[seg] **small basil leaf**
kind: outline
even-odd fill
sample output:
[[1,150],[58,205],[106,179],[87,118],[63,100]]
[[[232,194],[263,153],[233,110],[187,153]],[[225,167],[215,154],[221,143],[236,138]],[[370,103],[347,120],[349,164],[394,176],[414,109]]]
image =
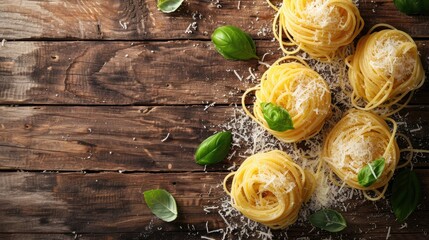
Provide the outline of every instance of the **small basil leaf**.
[[180,7],[184,0],[158,0],[157,5],[158,9],[163,12],[166,13],[170,13],[175,11]]
[[330,232],[337,232],[341,231],[347,227],[347,224],[345,220],[341,214],[334,210],[329,209],[326,209],[313,213],[309,218],[310,223],[314,226]]
[[381,158],[375,160],[364,167],[359,171],[358,176],[358,181],[360,185],[364,187],[368,187],[375,183],[381,175],[384,169],[385,165],[385,160],[382,156]]
[[234,26],[223,26],[216,29],[211,36],[211,39],[214,44],[216,49],[223,57],[227,59],[240,60],[246,60],[254,58],[258,59],[256,52],[256,48],[255,44],[250,35],[238,28]]
[[393,211],[398,220],[402,222],[408,218],[410,214],[414,211],[422,199],[421,189],[420,182],[415,172],[408,169],[404,169],[395,178],[392,185],[392,193],[391,202]]
[[195,153],[195,160],[197,164],[203,165],[207,165],[214,164],[220,162],[227,156],[230,149],[232,140],[232,136],[231,132],[225,131],[227,132],[220,132],[209,137],[202,142],[197,149]]
[[151,190],[145,191],[143,193],[145,202],[152,212],[154,214],[163,221],[170,222],[176,219],[178,214],[177,209],[176,201],[170,193],[163,189],[155,189]]
[[277,131],[282,132],[287,130],[294,129],[292,120],[289,114],[286,109],[282,108],[281,106],[277,106],[271,103],[261,103],[261,107],[264,118],[271,129]]

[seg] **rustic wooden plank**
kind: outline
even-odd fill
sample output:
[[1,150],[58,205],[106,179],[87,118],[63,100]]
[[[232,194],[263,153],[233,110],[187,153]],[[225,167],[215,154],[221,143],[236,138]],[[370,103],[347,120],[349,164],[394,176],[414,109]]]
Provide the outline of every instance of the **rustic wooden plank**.
[[[41,104],[133,104],[137,103],[152,104],[200,104],[204,101],[223,103],[237,102],[244,88],[233,72],[226,69],[235,69],[241,74],[248,74],[248,67],[258,68],[257,61],[241,62],[224,60],[213,48],[212,43],[197,41],[174,41],[166,43],[162,42],[138,43],[120,42],[8,42],[5,47],[0,49],[2,53],[0,60],[0,102],[9,104],[18,103]],[[267,42],[259,42],[258,47],[260,55],[276,48],[276,44]]]
[[[243,0],[239,1],[235,0],[222,1],[208,0],[201,1],[193,0],[187,0],[177,12],[170,14],[164,14],[157,10],[155,1],[149,1],[127,0],[123,1],[113,0],[98,1],[86,0],[69,0],[65,1],[57,0],[39,0],[35,1],[29,0],[16,1],[12,0],[5,0],[0,3],[0,38],[15,39],[83,39],[136,40],[149,39],[207,39],[216,27],[227,24],[234,24],[251,33],[254,38],[272,39],[271,28],[271,22],[275,12],[267,6],[266,1]],[[415,37],[428,37],[429,16],[410,17],[400,13],[390,0],[375,0],[373,1],[360,1],[359,8],[368,27],[378,23],[388,23],[405,30]],[[193,21],[197,23],[197,29],[190,34],[184,32]]]
[[28,234],[8,234],[0,233],[0,239],[7,240],[19,240],[23,239],[30,240],[74,240],[74,236],[71,235],[73,234],[68,235],[64,234],[40,234],[36,233]]
[[[22,234],[5,234],[0,233],[0,239],[5,240],[20,240],[24,239],[29,240],[73,240],[77,239],[82,240],[110,240],[114,239],[123,240],[153,240],[166,239],[189,240],[202,240],[201,235],[194,235],[183,232],[164,232],[160,231],[147,237],[144,233],[115,233],[95,234],[91,233],[75,234],[40,234],[36,233]],[[405,239],[422,240],[426,240],[427,236],[423,234],[391,233],[389,240],[401,240]],[[381,240],[386,240],[386,235],[366,233],[362,239]],[[316,236],[311,236],[315,239],[330,239],[337,239],[337,235],[333,234],[319,234]],[[213,236],[213,239],[221,239],[221,236]],[[302,238],[307,236],[298,236]],[[251,237],[246,239],[252,239]]]
[[[183,239],[187,235],[194,239],[206,234],[206,221],[210,230],[225,227],[225,223],[216,211],[205,214],[203,206],[217,206],[225,195],[219,184],[227,173],[159,174],[140,173],[136,174],[102,173],[91,174],[67,173],[32,173],[18,172],[16,173],[1,173],[0,178],[0,223],[0,232],[21,234],[35,232],[39,233],[89,235],[88,239],[95,239],[90,234],[113,234],[117,236],[123,233],[138,233],[140,238],[154,239],[162,235],[169,236],[178,235],[170,239]],[[412,239],[424,239],[429,229],[429,205],[425,200],[416,212],[407,221],[409,227],[400,229],[401,223],[396,222],[385,201],[375,203],[359,200],[351,200],[347,212],[343,213],[349,224],[347,229],[340,234],[330,234],[316,230],[309,233],[312,227],[308,223],[296,224],[290,228],[287,233],[290,238],[302,236],[314,237],[331,235],[335,238],[349,239],[372,236],[376,239],[386,238],[389,226],[394,239],[404,236],[408,236]],[[179,215],[173,223],[165,223],[153,216],[142,201],[141,191],[154,188],[163,188],[172,193],[178,203]],[[417,170],[418,175],[422,180],[422,189],[425,197],[429,191],[429,170]],[[208,235],[219,239],[219,234]]]
[[[124,42],[8,42],[5,47],[0,48],[0,104],[152,104],[200,104],[206,101],[227,104],[240,102],[241,94],[250,86],[255,86],[250,81],[238,79],[233,70],[245,78],[250,75],[249,68],[253,68],[258,77],[267,69],[256,61],[229,61],[222,58],[214,49],[210,42],[198,41],[173,41],[169,42],[140,42],[136,43]],[[280,55],[276,42],[264,41],[257,41],[258,53],[260,57],[269,52],[264,61],[273,63]],[[425,84],[413,97],[411,104],[429,104],[429,97],[425,92],[429,89],[429,85]],[[429,57],[429,40],[418,40],[418,45],[425,68],[428,69]]]
[[[195,150],[199,143],[213,132],[220,129],[218,125],[226,122],[234,116],[234,107],[212,107],[204,111],[204,106],[113,107],[79,107],[45,106],[43,107],[1,107],[0,126],[0,169],[49,170],[115,170],[163,172],[168,171],[203,171],[203,167],[194,163],[193,156]],[[415,148],[427,148],[429,141],[428,129],[429,123],[429,107],[409,107],[403,111],[403,115],[408,115],[400,123],[401,131],[412,139]],[[239,156],[246,147],[233,149],[238,151],[231,160],[207,168],[208,171],[225,170],[235,162],[238,163],[243,160]],[[415,166],[422,167],[428,166],[428,159],[421,156]],[[169,138],[164,142],[160,142],[169,133]],[[422,128],[419,132],[412,130]]]

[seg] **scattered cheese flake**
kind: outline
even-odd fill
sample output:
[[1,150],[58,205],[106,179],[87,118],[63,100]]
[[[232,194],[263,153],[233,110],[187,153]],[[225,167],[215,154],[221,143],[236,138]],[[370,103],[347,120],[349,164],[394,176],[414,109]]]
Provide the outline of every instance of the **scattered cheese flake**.
[[171,133],[167,133],[166,137],[161,140],[161,142],[164,142],[169,138],[170,134]]
[[206,221],[206,229],[207,233],[210,233],[208,234],[213,233],[214,233],[218,232],[223,233],[223,229],[221,229],[209,230],[208,225],[208,221]]
[[124,29],[127,29],[127,22],[122,22],[120,19],[119,22],[120,26]]
[[201,236],[201,239],[213,240],[217,240],[215,238],[205,237],[207,236]]
[[185,33],[190,34],[192,34],[194,30],[195,31],[196,31],[198,27],[197,22],[193,21],[195,22],[190,23],[185,31]]
[[389,225],[386,237],[386,240],[390,238],[391,234],[390,236],[391,227]]
[[203,111],[205,111],[209,108],[214,106],[216,103],[217,102],[213,102],[209,104],[204,107]]
[[422,126],[418,125],[417,124],[418,127],[414,129],[409,130],[410,133],[417,132],[417,131],[421,131],[422,130]]
[[403,229],[408,227],[407,223],[404,223],[404,225],[403,223],[399,229]]
[[227,168],[227,170],[232,171],[230,170],[235,170],[236,166],[236,163],[234,162],[233,161],[233,165]]
[[241,81],[243,80],[243,77],[239,75],[237,71],[235,70],[233,70],[233,71],[237,78]]

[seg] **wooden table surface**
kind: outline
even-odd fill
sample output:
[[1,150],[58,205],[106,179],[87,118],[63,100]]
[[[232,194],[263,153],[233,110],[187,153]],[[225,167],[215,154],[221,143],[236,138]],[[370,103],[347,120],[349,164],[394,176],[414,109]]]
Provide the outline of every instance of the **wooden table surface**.
[[[234,24],[249,32],[256,41],[259,56],[271,52],[264,60],[270,64],[281,54],[269,31],[274,13],[263,0],[187,0],[177,12],[165,15],[156,9],[156,0],[0,0],[0,39],[7,39],[0,52],[0,239],[201,239],[202,234],[220,240],[221,234],[206,234],[206,221],[210,229],[222,228],[226,225],[217,212],[206,214],[202,207],[211,204],[226,196],[218,186],[234,161],[239,164],[242,159],[237,157],[206,169],[194,163],[193,154],[198,144],[231,117],[243,91],[254,84],[237,80],[232,70],[244,75],[250,66],[260,75],[266,68],[255,61],[226,61],[214,50],[209,36],[216,27],[226,24]],[[309,225],[290,227],[287,235],[292,239],[305,236],[315,239],[330,237],[334,239],[385,239],[390,226],[391,239],[429,239],[429,161],[422,155],[415,162],[414,167],[423,184],[424,201],[409,220],[405,229],[396,220],[385,200],[375,203],[359,200],[354,201],[353,209],[343,214],[349,220],[349,227],[339,235],[319,231],[302,235],[312,229]],[[409,33],[416,40],[426,71],[429,63],[429,16],[406,16],[398,12],[390,0],[360,1],[359,7],[366,24],[365,30],[377,23],[388,23]],[[414,96],[409,106],[402,111],[409,129],[422,127],[421,131],[403,132],[410,137],[416,148],[429,148],[429,86],[427,82]],[[174,195],[179,209],[178,219],[171,223],[162,222],[154,216],[142,201],[142,190],[164,187]],[[195,21],[198,28],[189,33],[184,32]],[[214,106],[204,110],[208,104],[214,102]],[[160,142],[169,132],[169,139]]]

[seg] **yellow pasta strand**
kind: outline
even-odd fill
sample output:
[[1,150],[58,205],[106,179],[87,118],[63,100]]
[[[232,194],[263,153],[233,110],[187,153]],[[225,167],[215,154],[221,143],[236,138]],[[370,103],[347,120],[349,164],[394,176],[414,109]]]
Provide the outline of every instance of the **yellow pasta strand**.
[[[302,58],[289,56],[280,59],[273,64],[263,75],[261,79],[261,83],[256,87],[248,89],[244,94],[242,98],[242,105],[245,112],[268,131],[280,140],[287,143],[300,141],[311,137],[318,133],[323,126],[326,118],[331,115],[331,94],[328,85],[320,75],[309,67]],[[262,113],[261,103],[272,103],[287,110],[292,118],[294,129],[281,132],[270,129]],[[256,99],[253,109],[253,114],[245,107],[245,98],[250,91],[255,91]]]
[[[312,57],[324,61],[330,61],[335,58],[338,53],[342,51],[344,47],[350,44],[363,28],[364,22],[359,11],[355,5],[351,0],[283,0],[282,5],[279,9],[271,3],[270,0],[267,0],[271,7],[277,11],[274,20],[272,28],[275,37],[278,41],[283,52],[288,55],[297,53],[300,49],[306,52]],[[285,35],[290,42],[283,41],[283,32]],[[288,47],[292,47],[291,51]]]
[[[418,54],[418,50],[416,45],[412,38],[406,33],[386,24],[379,24],[371,28],[367,35],[361,38],[358,43],[354,54],[346,58],[346,63],[349,68],[348,74],[353,91],[351,96],[351,100],[354,107],[364,110],[371,110],[377,108],[388,108],[396,105],[396,109],[390,109],[386,116],[391,115],[399,111],[408,103],[412,96],[411,93],[403,104],[398,103],[409,93],[423,85],[425,77],[422,64]],[[358,100],[364,100],[365,105],[361,107]],[[383,30],[374,31],[379,28],[384,28]]]
[[[389,182],[398,164],[400,153],[395,137],[397,126],[395,121],[391,119],[385,119],[392,123],[393,127],[392,133],[386,122],[380,117],[370,112],[360,110],[352,109],[335,125],[328,135],[323,146],[322,159],[339,178],[348,185],[353,188],[363,190],[366,198],[374,201],[383,198]],[[386,161],[383,172],[376,182],[368,187],[364,187],[359,184],[357,175],[360,170],[369,163],[380,157],[384,157]],[[377,195],[373,198],[367,194],[368,190],[373,192]]]
[[[299,211],[303,203],[307,201],[313,192],[316,185],[315,179],[312,173],[303,169],[298,165],[294,163],[290,156],[283,152],[278,150],[274,150],[266,153],[258,153],[247,158],[242,164],[237,171],[229,174],[224,180],[224,190],[231,197],[233,206],[244,215],[250,219],[265,225],[273,229],[283,229],[292,224],[297,220]],[[230,177],[233,177],[230,190],[228,190],[227,184]]]

